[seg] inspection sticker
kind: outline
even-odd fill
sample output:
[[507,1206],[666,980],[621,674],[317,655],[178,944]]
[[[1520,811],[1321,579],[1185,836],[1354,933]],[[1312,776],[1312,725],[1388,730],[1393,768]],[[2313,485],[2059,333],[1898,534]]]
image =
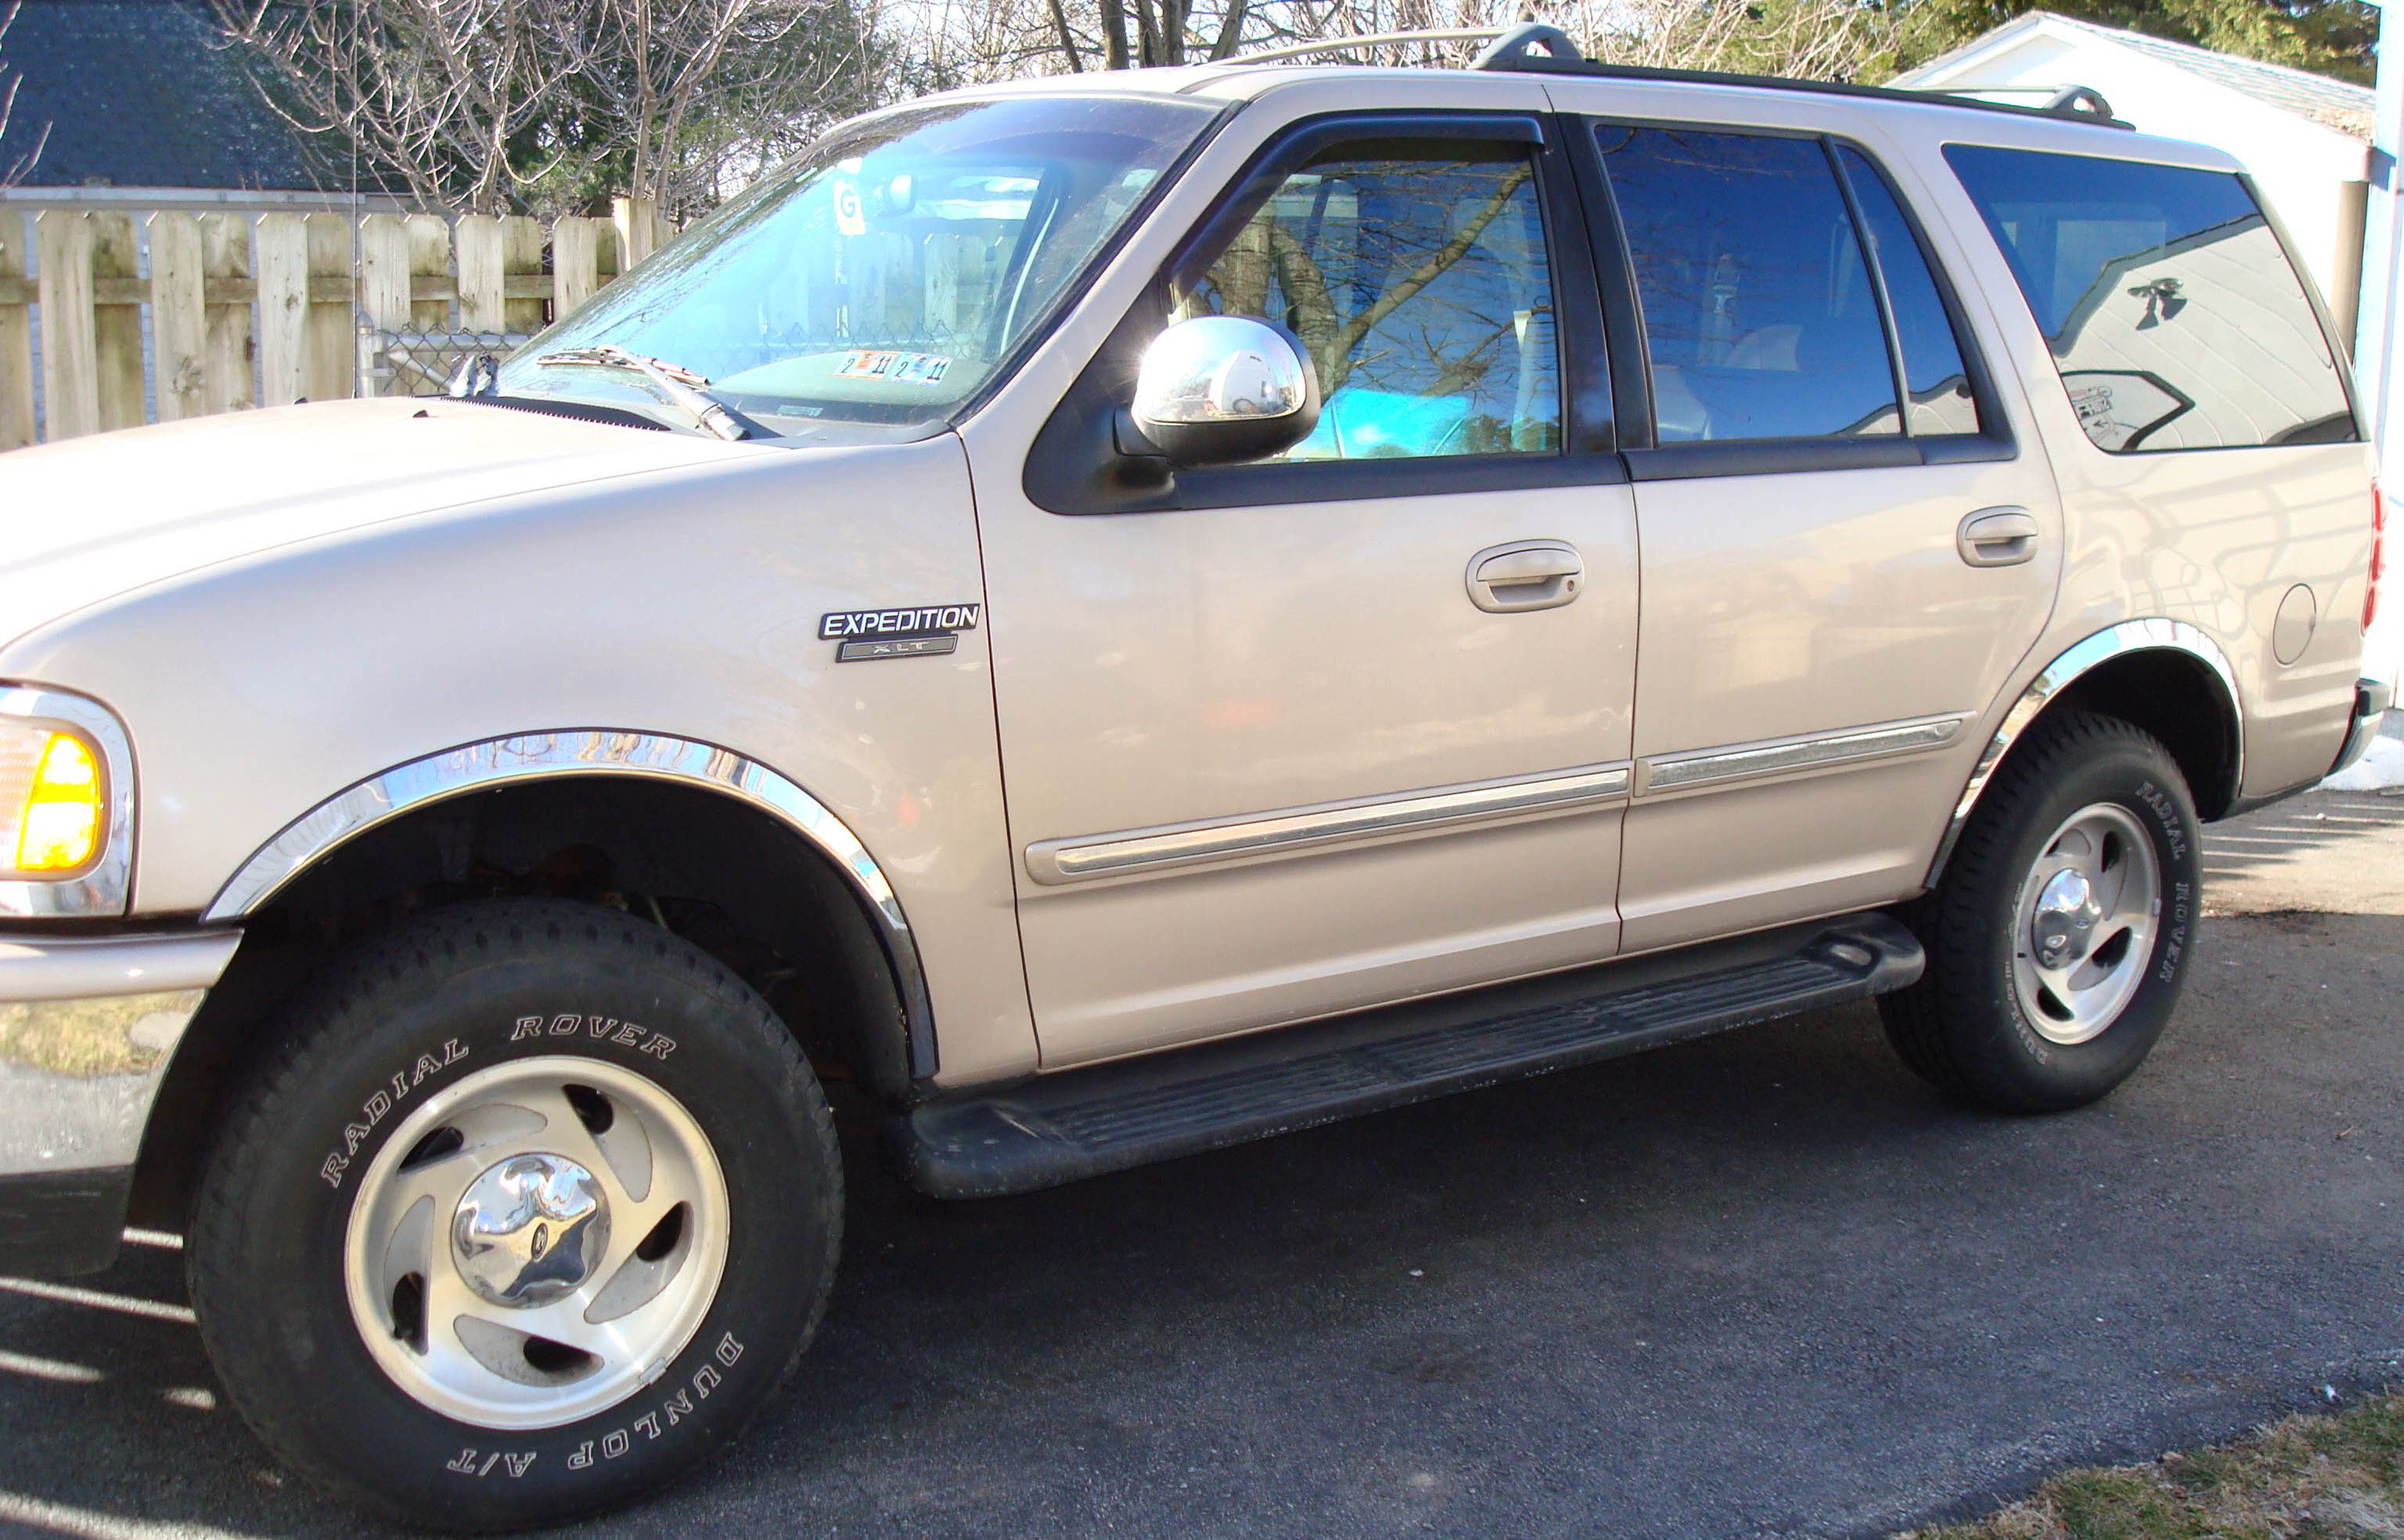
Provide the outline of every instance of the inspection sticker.
[[895,383],[929,385],[941,384],[953,361],[950,356],[885,350],[855,350],[846,354],[834,371],[836,377],[881,379]]

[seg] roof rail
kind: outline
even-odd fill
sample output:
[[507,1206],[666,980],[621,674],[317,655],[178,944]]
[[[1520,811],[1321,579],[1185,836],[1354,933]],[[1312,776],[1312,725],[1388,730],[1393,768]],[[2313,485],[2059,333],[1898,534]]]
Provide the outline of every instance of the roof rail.
[[1986,95],[2022,95],[2045,98],[2041,106],[2031,110],[2085,120],[2114,122],[2114,112],[2108,100],[2096,89],[2076,83],[2064,85],[1956,84],[1922,89],[1928,92],[1964,100],[1970,105],[1978,105],[1978,99]]
[[2041,107],[1989,101],[1947,91],[1921,90],[1734,73],[1614,63],[1586,58],[1570,34],[1552,24],[1530,21],[1506,28],[1476,27],[1425,29],[1350,35],[1251,52],[1225,61],[1235,64],[1275,63],[1374,46],[1492,39],[1469,67],[1475,70],[1560,74],[1665,82],[1741,86],[1884,100],[1901,100],[2019,115],[2067,119],[2128,130],[2134,126],[2116,119],[2102,93],[2083,86],[2062,87]]
[[2070,84],[2062,87],[2047,100],[2042,110],[2055,115],[2088,118],[2105,122],[2118,121],[2107,98],[2093,88],[2076,84]]
[[[1578,66],[1590,63],[1577,43],[1560,27],[1529,21],[1503,32],[1474,61],[1472,68],[1482,70],[1515,70],[1562,65]],[[1542,59],[1530,50],[1540,47],[1544,50]]]

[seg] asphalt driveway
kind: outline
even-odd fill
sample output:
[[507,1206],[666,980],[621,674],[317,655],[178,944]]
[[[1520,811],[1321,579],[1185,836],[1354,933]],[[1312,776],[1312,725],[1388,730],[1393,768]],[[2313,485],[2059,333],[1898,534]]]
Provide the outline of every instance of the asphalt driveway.
[[[1863,1534],[1983,1508],[2065,1463],[2154,1452],[2404,1379],[2404,797],[2316,794],[2208,834],[2211,916],[2183,1013],[2145,1073],[2100,1108],[2061,1118],[2013,1121],[1951,1111],[1899,1069],[1865,1008],[1830,1013],[1038,1196],[960,1207],[917,1199],[856,1147],[846,1266],[828,1323],[797,1384],[728,1461],[666,1499],[584,1533],[904,1535]],[[180,1257],[145,1246],[72,1297],[0,1282],[0,1523],[85,1534],[357,1534],[358,1520],[281,1477],[222,1404],[181,1309]]]

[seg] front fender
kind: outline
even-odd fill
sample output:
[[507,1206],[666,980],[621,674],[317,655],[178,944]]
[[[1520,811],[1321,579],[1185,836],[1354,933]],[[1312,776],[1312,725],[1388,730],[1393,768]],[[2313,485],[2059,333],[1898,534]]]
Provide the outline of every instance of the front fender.
[[496,767],[534,728],[633,726],[674,760],[717,753],[770,776],[805,825],[814,806],[869,861],[915,946],[931,1015],[943,1023],[943,1078],[948,1085],[1033,1069],[1036,1051],[1017,952],[985,629],[964,631],[955,652],[840,664],[818,622],[828,612],[985,602],[962,447],[946,435],[911,445],[760,452],[428,513],[259,553],[94,606],[29,635],[0,654],[0,677],[54,682],[101,698],[126,722],[137,766],[133,914],[226,916],[255,904],[277,863],[314,838],[312,818],[340,819],[448,756],[482,754]]

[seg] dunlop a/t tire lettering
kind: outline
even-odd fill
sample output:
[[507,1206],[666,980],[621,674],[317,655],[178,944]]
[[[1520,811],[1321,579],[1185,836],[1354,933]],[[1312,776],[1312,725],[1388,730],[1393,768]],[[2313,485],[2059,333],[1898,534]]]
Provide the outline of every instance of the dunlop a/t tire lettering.
[[[288,1006],[279,1050],[251,1069],[225,1108],[202,1173],[186,1259],[205,1344],[235,1407],[282,1460],[358,1504],[415,1528],[477,1533],[552,1524],[621,1505],[687,1476],[721,1451],[776,1390],[813,1335],[831,1288],[840,1242],[842,1187],[837,1147],[822,1091],[784,1026],[745,982],[666,929],[609,909],[554,901],[504,900],[447,908],[388,931],[336,963]],[[674,1099],[706,1141],[729,1209],[723,1266],[704,1313],[655,1378],[558,1426],[481,1426],[437,1412],[378,1364],[345,1294],[345,1244],[356,1196],[383,1146],[446,1085],[535,1059],[591,1067],[595,1085],[647,1085]],[[538,1397],[553,1366],[530,1355],[524,1376]],[[447,1262],[452,1214],[438,1215],[434,1265]]]

